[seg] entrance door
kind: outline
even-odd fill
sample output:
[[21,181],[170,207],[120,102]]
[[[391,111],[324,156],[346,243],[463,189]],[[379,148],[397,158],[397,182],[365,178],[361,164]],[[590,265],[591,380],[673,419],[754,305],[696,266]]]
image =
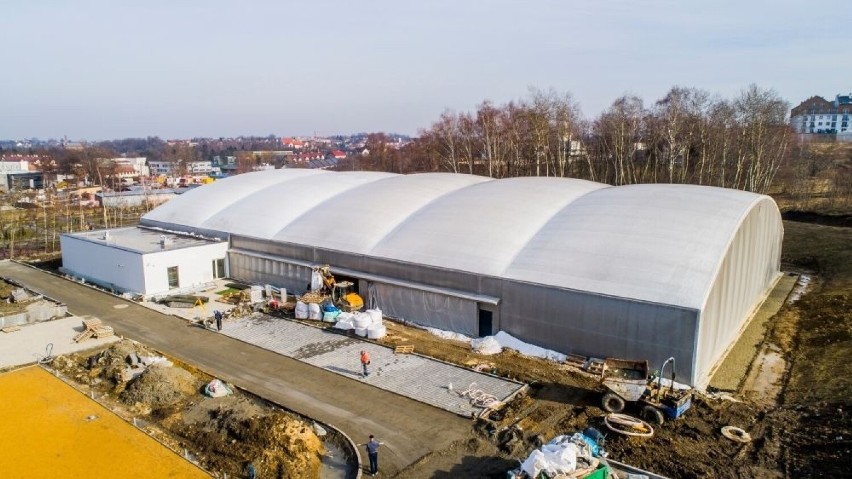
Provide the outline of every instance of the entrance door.
[[478,327],[479,337],[489,336],[493,334],[493,313],[490,311],[479,309],[479,322],[478,320],[479,329]]

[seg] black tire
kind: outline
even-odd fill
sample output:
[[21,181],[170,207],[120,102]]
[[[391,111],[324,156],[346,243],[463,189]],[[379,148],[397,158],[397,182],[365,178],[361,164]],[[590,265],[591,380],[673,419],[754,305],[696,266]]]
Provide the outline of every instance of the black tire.
[[625,406],[625,401],[619,396],[613,392],[608,392],[603,396],[602,401],[602,408],[606,411],[610,413],[618,413],[624,410]]
[[641,418],[650,424],[655,425],[662,425],[665,421],[665,417],[662,411],[650,405],[645,405],[641,412]]

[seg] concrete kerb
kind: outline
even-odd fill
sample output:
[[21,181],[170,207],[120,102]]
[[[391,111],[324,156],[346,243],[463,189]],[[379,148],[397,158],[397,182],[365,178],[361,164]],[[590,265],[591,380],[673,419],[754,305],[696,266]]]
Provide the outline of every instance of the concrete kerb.
[[[302,414],[252,392],[248,389],[242,387],[234,383],[233,384],[241,390],[246,391],[253,395],[260,397],[264,400],[287,411],[305,418],[309,419],[333,430],[346,440],[357,461],[357,470],[356,479],[360,479],[362,475],[363,462],[355,442],[345,433],[335,426]],[[119,300],[143,307],[145,306],[136,302],[88,283],[76,283],[114,297]],[[5,260],[52,275],[63,280],[70,281],[68,278],[50,271],[41,269],[26,263],[15,260]],[[176,318],[188,323],[189,326],[199,326],[197,323],[177,315],[169,314],[169,316]],[[56,301],[49,296],[35,289],[24,285],[20,285],[53,301],[62,304],[61,302]],[[197,369],[208,376],[217,377],[217,375],[211,373],[197,366],[193,365]],[[203,330],[213,333],[217,332],[201,326]],[[235,340],[256,347],[257,346],[238,339]],[[160,354],[164,355],[161,351],[150,348]],[[125,339],[122,335],[118,337]],[[6,280],[6,278],[0,278]]]

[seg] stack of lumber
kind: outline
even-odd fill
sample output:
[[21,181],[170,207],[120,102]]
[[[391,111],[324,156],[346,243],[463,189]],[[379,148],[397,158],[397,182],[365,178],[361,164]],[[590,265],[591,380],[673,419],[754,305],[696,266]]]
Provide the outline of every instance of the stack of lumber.
[[113,336],[114,334],[113,328],[102,324],[101,320],[97,318],[85,319],[83,321],[84,331],[78,334],[74,337],[74,341],[78,343],[94,337],[98,339]]
[[310,303],[321,304],[324,300],[328,298],[328,295],[324,295],[318,292],[314,291],[309,291],[297,299],[305,303]]

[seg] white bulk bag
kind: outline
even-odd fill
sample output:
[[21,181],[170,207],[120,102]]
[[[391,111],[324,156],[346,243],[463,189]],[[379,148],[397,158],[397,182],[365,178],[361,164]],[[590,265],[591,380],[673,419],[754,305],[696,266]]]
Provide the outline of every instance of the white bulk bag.
[[308,319],[315,320],[322,320],[322,315],[321,310],[319,304],[313,303],[308,304]]
[[295,309],[295,315],[296,319],[308,319],[308,305],[301,301],[297,301]]
[[370,339],[380,339],[385,336],[387,331],[385,326],[380,324],[373,324],[367,328],[367,337]]
[[382,324],[382,314],[381,310],[377,309],[370,309],[365,312],[371,317],[371,323],[374,324]]

